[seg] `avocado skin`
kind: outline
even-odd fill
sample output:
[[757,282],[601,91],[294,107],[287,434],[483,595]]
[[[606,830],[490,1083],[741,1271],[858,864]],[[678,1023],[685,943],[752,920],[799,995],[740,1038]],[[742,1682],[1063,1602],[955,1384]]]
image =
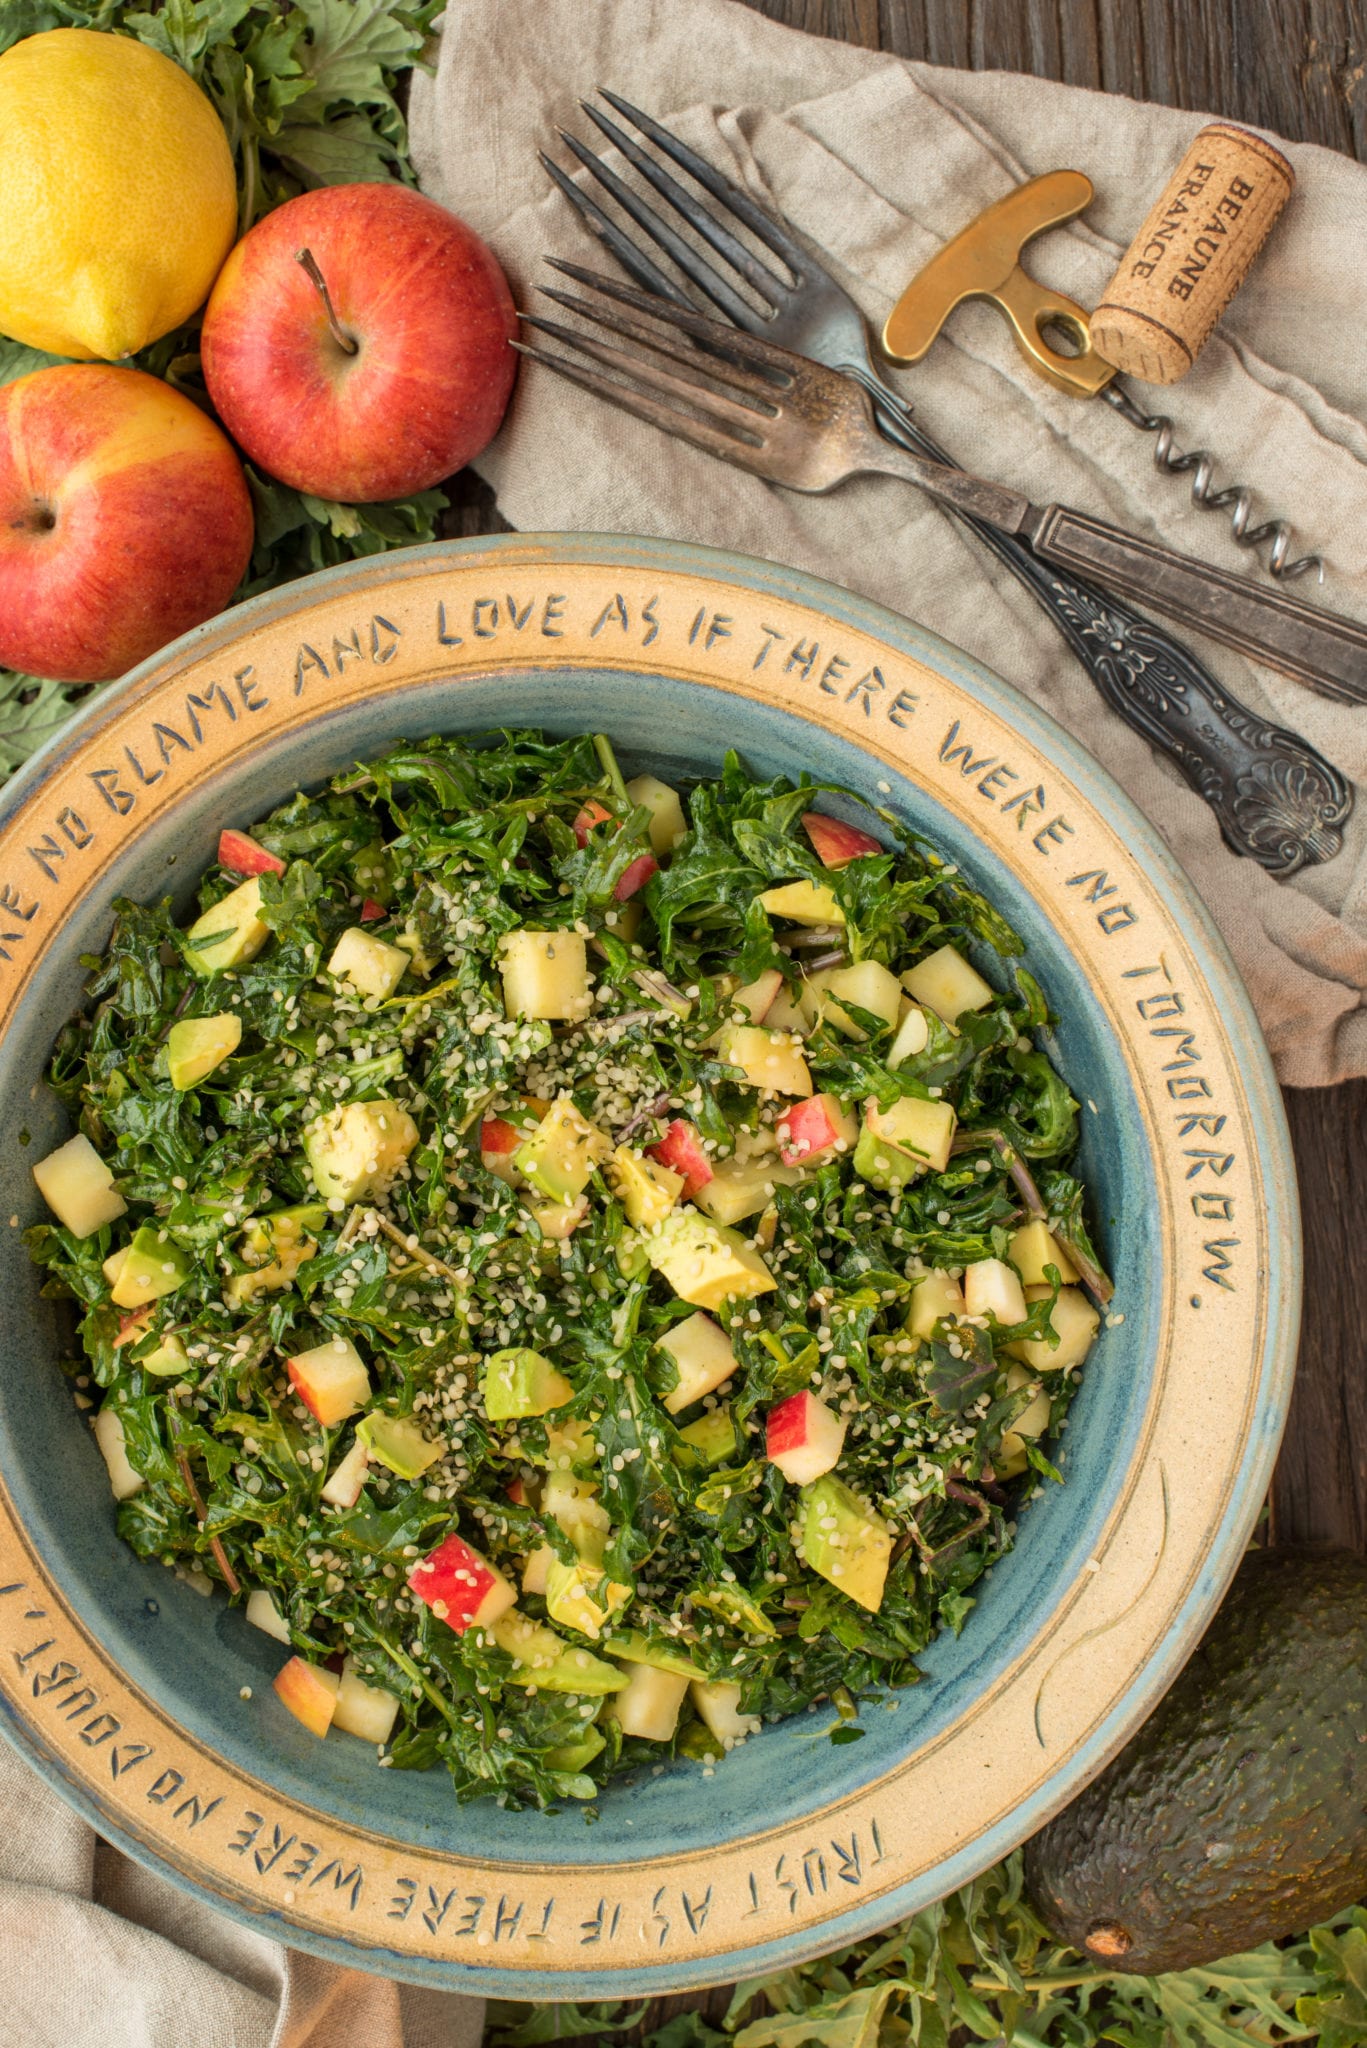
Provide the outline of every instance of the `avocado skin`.
[[1302,1930],[1367,1895],[1367,1558],[1348,1552],[1258,1551],[1247,1555],[1205,1638],[1155,1713],[1097,1779],[1025,1846],[1026,1882],[1033,1905],[1052,1934],[1105,1966],[1144,1975],[1195,1967]]

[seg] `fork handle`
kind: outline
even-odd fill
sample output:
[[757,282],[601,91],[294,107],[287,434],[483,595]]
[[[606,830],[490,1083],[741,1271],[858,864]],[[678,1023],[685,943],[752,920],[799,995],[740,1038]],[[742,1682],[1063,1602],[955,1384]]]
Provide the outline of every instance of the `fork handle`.
[[1367,702],[1367,626],[1165,547],[1063,505],[1052,504],[1033,511],[1020,531],[1038,556],[1063,568],[1085,575],[1135,598],[1336,700],[1359,705]]
[[[1212,809],[1229,849],[1282,878],[1334,857],[1343,847],[1342,827],[1353,811],[1355,791],[1339,771],[1298,735],[1269,723],[1223,687],[1189,649],[1117,597],[1048,566],[1018,540],[977,519],[961,522],[1034,598],[1088,673],[1099,694],[1118,718],[1169,759],[1194,793]],[[953,459],[923,428],[896,392],[852,365],[844,366],[864,383],[873,401],[879,427],[889,440],[949,465]]]

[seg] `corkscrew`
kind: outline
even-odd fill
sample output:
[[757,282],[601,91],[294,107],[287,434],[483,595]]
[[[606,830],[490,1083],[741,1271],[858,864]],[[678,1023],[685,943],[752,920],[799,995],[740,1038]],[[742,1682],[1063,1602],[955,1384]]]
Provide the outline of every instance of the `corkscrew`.
[[[882,336],[884,352],[896,363],[913,364],[923,359],[954,309],[969,299],[986,299],[1001,311],[1025,360],[1054,387],[1076,396],[1101,397],[1135,429],[1154,436],[1154,466],[1169,476],[1191,475],[1191,501],[1205,511],[1227,513],[1233,539],[1242,549],[1268,550],[1264,565],[1273,576],[1287,583],[1315,570],[1323,578],[1321,558],[1313,553],[1293,559],[1290,523],[1279,517],[1252,523],[1253,494],[1239,482],[1215,488],[1215,465],[1209,451],[1176,448],[1174,422],[1168,414],[1151,414],[1137,401],[1117,371],[1093,346],[1089,313],[1073,300],[1038,283],[1022,268],[1022,251],[1035,237],[1080,215],[1093,198],[1093,184],[1082,172],[1063,169],[1027,181],[982,213],[932,258],[910,284],[888,318]],[[1050,333],[1070,344],[1068,353],[1050,344]]]

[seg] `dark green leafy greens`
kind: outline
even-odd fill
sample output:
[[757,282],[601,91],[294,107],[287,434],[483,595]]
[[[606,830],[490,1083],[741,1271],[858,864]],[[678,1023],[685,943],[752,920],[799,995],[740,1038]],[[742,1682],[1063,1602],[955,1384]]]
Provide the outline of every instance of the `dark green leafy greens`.
[[[303,189],[332,184],[412,179],[405,124],[396,96],[400,80],[415,64],[442,0],[164,0],[154,7],[125,0],[5,0],[0,9],[0,53],[26,36],[54,28],[73,27],[133,36],[181,65],[202,86],[223,119],[238,172],[240,232]],[[358,506],[316,499],[248,468],[256,518],[256,546],[242,597],[321,568],[433,538],[447,498],[438,489],[390,503]],[[12,771],[58,728],[86,688],[0,670],[0,777]],[[167,335],[131,360],[211,411],[199,371],[198,320]],[[61,360],[0,337],[0,385]]]
[[[918,1655],[941,1627],[963,1627],[981,1574],[1012,1544],[1020,1500],[1055,1469],[1032,1444],[1023,1478],[1002,1440],[1041,1385],[1061,1425],[1078,1373],[1013,1367],[1008,1345],[1051,1338],[1056,1279],[1016,1324],[938,1322],[924,1344],[906,1330],[909,1296],[926,1269],[1003,1256],[1045,1187],[1063,1241],[1082,1241],[1071,1100],[1029,1035],[1046,1021],[1036,986],[998,959],[1018,943],[989,906],[924,844],[887,822],[896,849],[831,872],[817,864],[800,823],[821,789],[755,781],[736,757],[687,797],[694,826],[642,891],[639,929],[614,889],[647,846],[648,811],[628,798],[608,742],[516,733],[400,746],[277,809],[254,834],[287,867],[260,880],[265,949],[226,974],[193,973],[169,904],[116,903],[112,940],[91,971],[88,1010],[61,1034],[51,1084],[113,1171],[131,1214],[80,1242],[55,1223],[31,1231],[30,1250],[81,1316],[80,1396],[114,1405],[142,1488],[119,1508],[120,1532],[139,1554],[274,1596],[297,1652],[315,1662],[340,1652],[402,1701],[390,1767],[446,1766],[460,1796],[547,1804],[668,1753],[603,1721],[597,1758],[561,1764],[600,1702],[527,1686],[527,1670],[476,1629],[460,1636],[405,1586],[412,1565],[454,1528],[514,1577],[539,1545],[574,1563],[572,1532],[537,1507],[553,1459],[594,1490],[608,1523],[601,1569],[634,1594],[625,1619],[656,1644],[682,1636],[703,1671],[740,1688],[741,1711],[774,1717],[830,1702],[833,1741],[857,1741],[859,1702],[916,1682]],[[716,1306],[739,1363],[730,1392],[736,1448],[711,1468],[661,1403],[678,1374],[658,1342],[690,1309],[650,1267],[609,1177],[596,1172],[578,1225],[562,1238],[530,1192],[489,1169],[485,1129],[564,1097],[609,1137],[648,1148],[675,1117],[691,1121],[716,1149],[771,1156],[784,1107],[744,1080],[715,1042],[737,981],[776,965],[791,997],[803,993],[803,931],[771,919],[757,896],[771,881],[809,878],[833,889],[846,921],[826,950],[904,967],[948,941],[999,961],[1009,988],[893,1068],[890,1025],[862,1010],[863,1043],[818,1020],[802,1044],[815,1088],[855,1101],[942,1097],[960,1111],[959,1153],[890,1194],[858,1179],[847,1152],[774,1183],[767,1209],[744,1224],[777,1286]],[[765,1411],[811,1386],[846,1424],[838,1475],[892,1530],[892,1562],[875,1613],[812,1569],[801,1551],[799,1495],[765,1456]],[[336,1336],[352,1340],[370,1366],[375,1412],[416,1421],[442,1453],[411,1481],[374,1462],[354,1507],[330,1506],[321,1490],[353,1442],[354,1422],[321,1429],[291,1392],[282,1361]],[[331,1104],[385,1098],[412,1113],[419,1139],[388,1193],[319,1206],[300,1135]],[[593,1003],[578,1023],[506,1018],[498,958],[502,936],[522,926],[581,934],[594,970]],[[574,1396],[545,1416],[491,1422],[479,1388],[484,1358],[509,1345],[549,1354]],[[113,1304],[103,1262],[145,1222],[185,1261],[185,1278],[132,1322]],[[233,1010],[244,1027],[237,1051],[195,1088],[171,1087],[165,1046],[171,1024]],[[415,956],[392,996],[364,998],[325,970],[335,944],[364,915],[367,931]],[[308,1204],[304,1261],[261,1286],[260,1218]],[[710,1763],[720,1746],[687,1708],[672,1748]],[[239,879],[215,869],[200,889],[207,910]],[[149,1365],[171,1333],[185,1346],[184,1368]]]

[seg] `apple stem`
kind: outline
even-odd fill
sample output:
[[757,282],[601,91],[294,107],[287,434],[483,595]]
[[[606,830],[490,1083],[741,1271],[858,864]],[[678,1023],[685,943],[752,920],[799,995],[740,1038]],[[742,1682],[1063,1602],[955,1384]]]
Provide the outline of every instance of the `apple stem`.
[[358,345],[354,338],[347,334],[337,317],[323,273],[311,250],[304,248],[296,252],[296,261],[300,264],[321,298],[333,338],[344,352],[350,355],[358,354]]

